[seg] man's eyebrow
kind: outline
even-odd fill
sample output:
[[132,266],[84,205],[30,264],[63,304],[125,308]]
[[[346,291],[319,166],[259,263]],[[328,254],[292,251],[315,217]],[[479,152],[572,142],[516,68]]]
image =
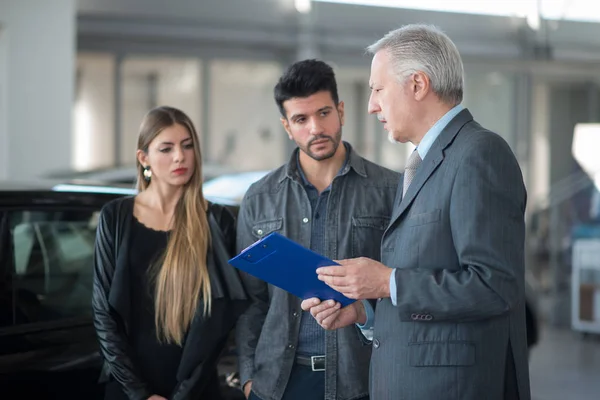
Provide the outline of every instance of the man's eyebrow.
[[[324,112],[322,111],[327,111],[333,109],[333,107],[331,106],[325,106],[317,110],[317,113]],[[292,120],[296,119],[300,117],[305,117],[305,114],[303,113],[299,113],[301,114],[295,114],[290,117],[291,121]]]

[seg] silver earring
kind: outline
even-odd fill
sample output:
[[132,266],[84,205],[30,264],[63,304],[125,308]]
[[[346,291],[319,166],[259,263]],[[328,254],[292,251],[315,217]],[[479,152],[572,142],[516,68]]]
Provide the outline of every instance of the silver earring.
[[150,181],[152,176],[152,172],[149,166],[145,166],[143,170],[143,175],[146,181]]

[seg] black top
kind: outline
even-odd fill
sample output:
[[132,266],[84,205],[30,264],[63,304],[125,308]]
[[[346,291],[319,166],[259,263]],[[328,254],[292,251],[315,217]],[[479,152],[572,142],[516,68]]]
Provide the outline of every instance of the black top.
[[157,259],[163,255],[166,247],[169,234],[164,231],[158,231],[147,227],[134,218],[131,234],[129,255],[131,272],[130,290],[131,296],[131,310],[130,341],[136,361],[143,379],[149,384],[152,389],[153,393],[166,397],[170,396],[177,384],[176,373],[182,356],[182,348],[175,344],[160,343],[156,337],[154,298],[154,276]]
[[[127,197],[110,202],[103,207],[99,220],[94,261],[94,288],[92,300],[95,327],[105,365],[101,381],[111,377],[106,388],[106,399],[119,400],[119,394],[133,400],[144,400],[158,391],[157,379],[146,376],[156,368],[162,372],[172,369],[172,375],[164,379],[159,377],[160,384],[172,388],[172,392],[165,396],[171,400],[216,399],[217,395],[209,394],[211,384],[217,383],[215,376],[218,359],[239,315],[245,311],[251,299],[247,296],[240,274],[228,262],[235,244],[235,218],[227,209],[219,205],[210,204],[207,215],[210,228],[211,244],[207,254],[207,266],[211,283],[212,304],[210,317],[203,317],[203,302],[199,302],[196,314],[187,332],[178,363],[174,360],[173,349],[161,349],[161,354],[157,355],[152,308],[145,308],[145,317],[137,307],[152,304],[149,292],[133,292],[132,288],[150,288],[147,274],[140,279],[158,253],[159,248],[164,251],[168,235],[166,232],[149,232],[133,218],[134,197]],[[138,336],[145,340],[152,340],[151,345],[140,345]],[[149,327],[149,333],[140,327],[144,324]],[[176,367],[169,369],[167,362]],[[153,239],[163,244],[154,244]]]

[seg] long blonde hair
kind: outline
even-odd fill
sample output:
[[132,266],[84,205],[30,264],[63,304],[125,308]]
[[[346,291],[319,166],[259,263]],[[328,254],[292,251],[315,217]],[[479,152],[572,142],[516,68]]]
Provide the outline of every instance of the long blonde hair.
[[[163,256],[154,268],[155,296],[155,321],[157,336],[160,341],[182,345],[184,337],[193,320],[200,300],[204,300],[204,315],[210,314],[211,304],[211,288],[206,258],[211,239],[207,215],[207,204],[202,191],[202,164],[199,140],[192,121],[186,114],[175,108],[163,106],[155,108],[148,112],[141,124],[137,148],[147,153],[149,144],[166,128],[178,123],[188,130],[192,139],[195,158],[195,169],[175,207],[169,240]],[[147,189],[151,182],[144,179],[143,168],[138,159],[137,164],[137,188],[140,192]]]

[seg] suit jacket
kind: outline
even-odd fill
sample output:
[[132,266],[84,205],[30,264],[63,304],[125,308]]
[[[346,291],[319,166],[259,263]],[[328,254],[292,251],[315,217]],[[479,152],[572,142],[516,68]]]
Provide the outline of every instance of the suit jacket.
[[[109,202],[102,210],[97,230],[92,304],[94,313],[94,323],[105,363],[105,371],[120,383],[124,393],[131,399],[146,399],[153,394],[148,384],[140,374],[132,356],[127,336],[130,317],[130,303],[129,290],[131,282],[128,261],[130,230],[133,217],[133,197],[126,197]],[[203,316],[203,302],[199,301],[197,312],[184,339],[182,356],[177,373],[178,383],[169,399],[198,399],[214,374],[218,358],[239,316],[250,303],[238,274],[227,262],[235,247],[235,218],[222,206],[211,204],[208,212],[211,234],[211,246],[207,255],[207,264],[211,281],[212,305],[210,317]]]
[[499,136],[481,127],[466,108],[458,114],[440,134],[425,157],[404,197],[398,196],[390,224],[382,239],[382,263],[396,269],[397,305],[393,305],[390,298],[380,299],[376,304],[370,383],[371,400],[403,399],[410,400],[530,400],[530,394],[526,338],[524,282],[524,249],[526,192],[518,163],[506,142]]

